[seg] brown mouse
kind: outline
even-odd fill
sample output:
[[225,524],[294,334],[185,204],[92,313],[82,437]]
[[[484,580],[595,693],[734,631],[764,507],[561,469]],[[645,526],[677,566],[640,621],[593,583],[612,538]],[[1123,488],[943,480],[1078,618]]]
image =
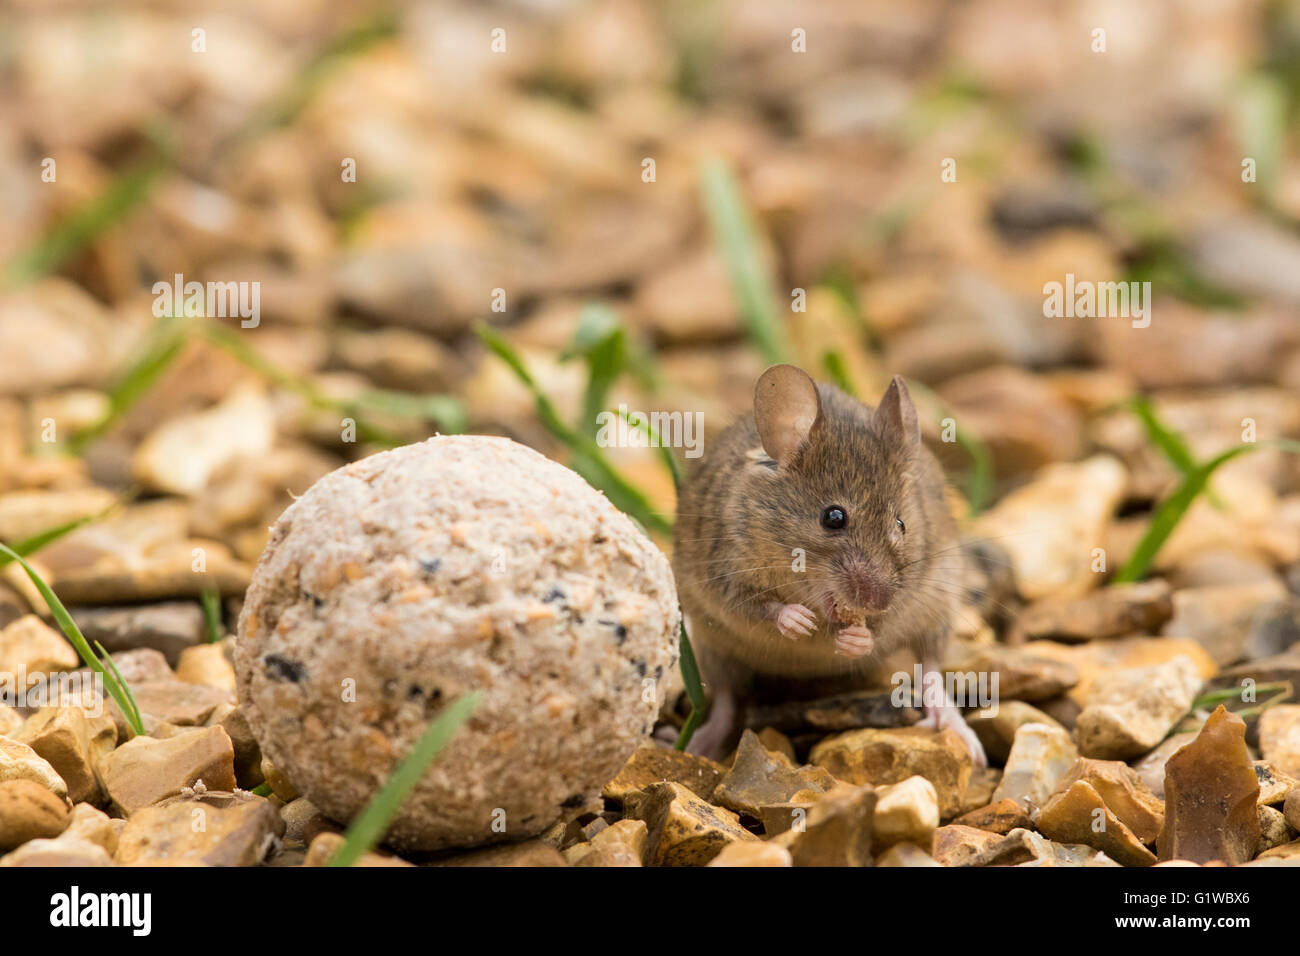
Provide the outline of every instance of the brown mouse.
[[[717,754],[737,737],[748,703],[808,697],[871,686],[885,656],[903,648],[915,652],[928,681],[934,681],[961,585],[961,557],[956,524],[945,499],[945,480],[937,459],[923,446],[916,412],[902,377],[895,377],[875,410],[791,365],[775,365],[756,383],[754,410],[716,438],[688,472],[678,504],[673,565],[688,630],[703,678],[713,695],[709,716],[690,743],[693,753]],[[953,727],[965,740],[977,765],[986,763],[981,745],[945,694],[942,704],[927,703],[922,724]]]

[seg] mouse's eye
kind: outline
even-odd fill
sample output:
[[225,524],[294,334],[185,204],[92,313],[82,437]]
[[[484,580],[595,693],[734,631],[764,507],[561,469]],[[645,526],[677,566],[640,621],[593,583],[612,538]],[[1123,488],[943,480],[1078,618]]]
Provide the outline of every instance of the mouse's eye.
[[843,508],[837,505],[833,505],[826,508],[821,515],[821,523],[823,527],[829,530],[838,530],[844,528],[847,523],[847,513]]
[[906,529],[905,525],[901,517],[896,517],[896,525],[900,533],[905,533]]

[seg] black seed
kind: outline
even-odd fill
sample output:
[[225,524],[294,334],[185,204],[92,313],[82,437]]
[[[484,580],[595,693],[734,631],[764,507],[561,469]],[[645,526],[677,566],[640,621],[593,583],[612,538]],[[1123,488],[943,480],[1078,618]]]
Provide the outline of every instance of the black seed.
[[658,665],[655,670],[655,676],[654,674],[656,680],[662,677],[664,670],[663,665]]
[[407,699],[412,700],[417,699],[423,696],[423,690],[418,684],[410,684],[407,689]]
[[647,663],[643,660],[638,660],[635,664],[639,676],[643,677],[646,675],[648,667]]
[[430,574],[435,574],[439,569],[442,561],[438,558],[417,558],[418,562],[425,573]]
[[295,683],[299,682],[306,677],[306,669],[302,663],[274,654],[270,654],[265,657],[264,661],[268,676],[275,681],[285,680]]
[[543,599],[544,603],[553,603],[557,601],[562,601],[565,597],[564,591],[557,586],[551,588]]
[[318,610],[323,607],[324,601],[323,599],[303,589],[301,591],[303,596],[311,600],[316,610]]
[[612,628],[620,645],[625,641],[628,633],[627,628],[613,620],[599,619],[598,623]]

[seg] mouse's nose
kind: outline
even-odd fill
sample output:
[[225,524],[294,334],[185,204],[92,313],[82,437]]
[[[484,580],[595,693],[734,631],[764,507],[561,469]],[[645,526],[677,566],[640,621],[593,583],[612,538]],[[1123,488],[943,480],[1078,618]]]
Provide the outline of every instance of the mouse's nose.
[[884,577],[868,565],[854,562],[845,569],[845,580],[846,590],[854,605],[875,612],[883,611],[888,607],[892,599],[892,591]]

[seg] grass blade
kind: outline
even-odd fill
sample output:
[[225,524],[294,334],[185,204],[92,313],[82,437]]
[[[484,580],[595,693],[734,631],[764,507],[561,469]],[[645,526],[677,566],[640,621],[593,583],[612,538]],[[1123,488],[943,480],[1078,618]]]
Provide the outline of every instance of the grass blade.
[[582,424],[594,428],[598,414],[606,408],[608,394],[614,383],[623,372],[627,362],[627,345],[625,333],[612,311],[602,305],[592,304],[583,309],[570,354],[581,354],[587,363],[588,379],[584,395]]
[[210,643],[218,643],[223,639],[224,635],[219,591],[214,588],[205,588],[201,594],[201,602]]
[[686,691],[691,704],[691,710],[686,721],[681,730],[675,745],[675,750],[684,751],[702,720],[705,713],[706,705],[701,676],[686,629],[684,617],[680,623],[679,654],[681,671]]
[[540,388],[520,357],[506,341],[490,327],[480,324],[475,331],[485,345],[512,370],[533,396],[537,416],[545,428],[573,453],[572,467],[590,483],[604,492],[613,504],[649,529],[665,534],[671,532],[671,523],[661,514],[655,511],[643,493],[624,479],[609,462],[593,438],[583,435],[566,425],[547,395]]
[[11,288],[18,287],[55,270],[110,227],[116,224],[149,196],[165,165],[160,158],[155,157],[125,171],[114,179],[103,192],[86,202],[70,216],[52,228],[34,244],[11,259],[4,272],[4,284]]
[[1226,450],[1207,462],[1197,466],[1185,476],[1178,488],[1156,508],[1147,530],[1123,566],[1113,579],[1113,583],[1131,583],[1142,579],[1148,572],[1155,557],[1196,499],[1205,489],[1214,472],[1225,463],[1241,455],[1267,448],[1273,448],[1300,454],[1300,441],[1277,440],[1242,445]]
[[630,427],[641,429],[647,434],[651,446],[655,448],[670,474],[676,491],[679,496],[683,479],[681,467],[671,450],[661,439],[657,430],[642,416],[634,420],[633,414],[624,408],[620,408],[618,413],[622,419],[628,423]]
[[1113,583],[1126,583],[1138,581],[1146,575],[1156,555],[1207,483],[1210,473],[1203,468],[1197,468],[1186,476],[1174,493],[1157,507],[1146,532],[1124,565],[1115,576]]
[[850,396],[856,398],[856,393],[849,376],[846,363],[843,356],[839,351],[828,349],[822,354],[822,364],[827,377],[831,383]]
[[460,728],[481,699],[481,692],[475,691],[453,702],[430,724],[412,750],[349,826],[344,842],[328,863],[332,867],[349,867],[379,842],[396,812],[432,762]]
[[100,420],[75,433],[69,441],[73,454],[80,454],[89,443],[109,430],[156,382],[179,355],[186,341],[185,319],[166,315],[157,322],[146,336],[144,354],[123,373],[108,391],[108,408]]
[[[121,506],[119,501],[101,512],[70,521],[27,538],[13,545],[11,550],[19,556],[27,557],[69,533],[85,525],[102,519]],[[15,559],[7,554],[0,554],[0,568],[7,566]]]
[[1287,93],[1281,79],[1261,71],[1246,77],[1240,84],[1235,96],[1237,137],[1243,155],[1255,159],[1256,186],[1271,200],[1277,190],[1276,181],[1285,161],[1287,132]]
[[1142,423],[1149,440],[1159,448],[1180,473],[1186,475],[1196,468],[1196,463],[1192,454],[1181,435],[1168,428],[1158,417],[1150,400],[1144,396],[1139,396],[1133,400],[1130,407]]
[[270,101],[258,109],[252,118],[239,133],[233,145],[239,145],[276,128],[288,125],[299,115],[328,77],[351,58],[362,53],[377,43],[396,36],[400,24],[395,10],[380,10],[358,25],[335,36],[303,66],[287,85]]
[[776,310],[772,283],[763,262],[755,229],[741,196],[739,185],[729,168],[719,159],[703,161],[699,172],[704,206],[727,268],[733,291],[740,305],[742,317],[750,337],[768,365],[789,361],[790,349]]
[[129,687],[112,658],[100,642],[96,641],[95,646],[101,661],[109,668],[121,689],[124,696],[129,703],[131,712],[127,719],[131,722],[133,728],[137,728],[137,733],[143,733],[143,725],[138,705]]
[[46,603],[67,639],[72,643],[87,666],[102,677],[107,689],[133,730],[139,735],[145,735],[145,730],[132,694],[108,654],[104,655],[111,673],[91,648],[61,601],[38,573],[15,551],[6,545],[0,543],[0,552],[20,564]]
[[368,424],[364,419],[364,412],[369,409],[405,417],[434,420],[444,432],[457,432],[463,430],[465,423],[464,405],[454,396],[434,395],[417,395],[372,388],[355,399],[347,400],[334,399],[319,390],[313,383],[285,371],[267,360],[257,351],[228,329],[216,324],[208,323],[200,327],[202,335],[246,366],[262,375],[274,384],[303,397],[314,407],[334,410],[356,419],[358,434],[366,441],[393,447],[404,443],[403,439]]
[[[1241,699],[1243,688],[1238,685],[1204,693],[1193,702],[1191,709],[1193,711],[1211,708],[1221,703]],[[1272,694],[1284,691],[1288,696],[1292,691],[1292,687],[1289,681],[1257,684],[1254,688],[1256,694]]]

